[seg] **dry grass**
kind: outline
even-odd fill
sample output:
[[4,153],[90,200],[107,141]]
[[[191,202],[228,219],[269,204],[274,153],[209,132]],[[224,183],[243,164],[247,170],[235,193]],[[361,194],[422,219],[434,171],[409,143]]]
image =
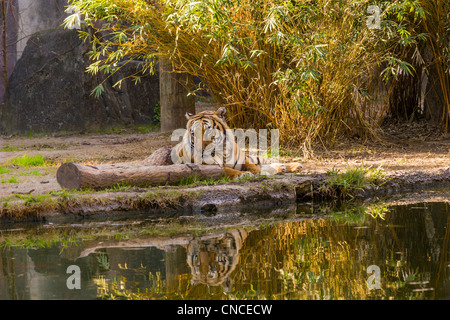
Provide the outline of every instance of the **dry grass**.
[[[305,158],[311,154],[313,144],[329,146],[340,136],[376,137],[381,124],[393,106],[405,108],[405,104],[417,102],[417,77],[411,56],[425,47],[430,47],[435,61],[431,67],[436,69],[444,98],[441,121],[448,127],[449,112],[448,51],[448,1],[383,1],[378,4],[381,9],[381,29],[369,29],[366,24],[368,17],[367,8],[373,1],[304,0],[295,2],[266,0],[217,1],[201,0],[152,1],[110,0],[95,0],[91,1],[73,0],[81,12],[88,14],[87,24],[96,28],[96,33],[81,32],[93,45],[91,56],[94,62],[88,71],[95,73],[101,71],[112,74],[130,59],[141,59],[144,72],[155,72],[155,63],[159,54],[170,58],[176,72],[188,73],[203,79],[198,89],[207,88],[218,103],[228,107],[228,122],[233,127],[279,129],[281,143],[285,146],[303,151]],[[404,100],[399,92],[408,93]],[[101,84],[95,92],[101,94]],[[134,76],[138,81],[139,71]]]

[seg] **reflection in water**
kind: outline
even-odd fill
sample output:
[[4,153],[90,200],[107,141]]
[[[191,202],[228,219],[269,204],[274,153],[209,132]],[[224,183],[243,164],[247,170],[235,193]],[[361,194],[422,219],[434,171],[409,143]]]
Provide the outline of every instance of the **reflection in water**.
[[225,233],[217,238],[201,240],[192,240],[187,247],[187,262],[191,270],[192,277],[191,284],[195,285],[198,283],[214,286],[222,285],[227,293],[231,290],[230,274],[234,271],[239,261],[239,252],[247,236],[247,232],[241,228],[237,228]]
[[[335,211],[326,215],[306,215],[299,212],[291,212],[291,220],[261,224],[257,227],[235,227],[202,236],[193,235],[166,237],[145,236],[131,237],[115,234],[102,237],[86,237],[75,242],[72,237],[73,228],[62,232],[70,242],[40,243],[35,240],[30,247],[21,242],[23,247],[15,245],[7,236],[15,233],[2,231],[0,237],[4,244],[1,250],[0,272],[0,299],[94,299],[98,298],[159,299],[388,299],[450,299],[449,265],[450,217],[447,203],[427,203],[380,209],[362,207]],[[68,290],[66,268],[71,265],[78,265],[81,271],[81,290]],[[368,280],[371,274],[366,271],[370,265],[380,269],[380,289],[368,287]]]

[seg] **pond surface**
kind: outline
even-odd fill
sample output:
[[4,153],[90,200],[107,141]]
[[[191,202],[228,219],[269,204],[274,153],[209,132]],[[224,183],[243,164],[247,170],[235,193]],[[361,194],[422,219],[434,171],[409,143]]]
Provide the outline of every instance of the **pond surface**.
[[[107,221],[89,219],[74,222],[24,225],[3,225],[0,234],[0,299],[102,299],[106,298],[139,299],[394,299],[450,299],[450,225],[449,204],[436,202],[402,206],[386,207],[381,204],[348,208],[335,209],[288,206],[263,214],[238,212],[212,217],[185,217],[168,221],[138,217]],[[219,220],[224,226],[214,227]]]

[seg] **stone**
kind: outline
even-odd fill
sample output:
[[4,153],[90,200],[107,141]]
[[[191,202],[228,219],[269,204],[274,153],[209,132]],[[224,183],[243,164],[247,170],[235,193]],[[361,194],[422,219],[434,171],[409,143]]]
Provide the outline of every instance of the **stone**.
[[0,134],[17,134],[65,132],[84,132],[110,128],[154,123],[154,107],[159,101],[159,76],[143,75],[141,82],[136,84],[130,79],[125,79],[120,87],[112,87],[117,81],[135,73],[139,65],[139,61],[129,61],[112,77],[104,82],[104,92],[98,99],[91,94],[93,89],[105,79],[105,75],[99,73],[94,76],[85,71],[90,62],[86,54],[90,49],[90,45],[79,38],[78,31],[59,28],[39,32],[31,36],[21,57],[18,61],[9,80],[6,90],[5,101],[0,107]]

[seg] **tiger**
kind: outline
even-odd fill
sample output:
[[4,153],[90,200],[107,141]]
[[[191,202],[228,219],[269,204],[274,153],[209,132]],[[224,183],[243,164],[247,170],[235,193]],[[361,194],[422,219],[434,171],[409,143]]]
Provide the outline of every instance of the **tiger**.
[[196,239],[190,241],[186,248],[187,254],[187,263],[191,270],[191,284],[195,285],[198,283],[213,286],[222,286],[226,292],[231,292],[232,282],[230,275],[235,269],[239,262],[239,253],[249,233],[243,228],[237,228],[228,231],[218,237],[203,239]]
[[[200,112],[196,114],[186,113],[187,123],[186,130],[181,142],[173,147],[169,146],[162,147],[154,152],[145,162],[148,165],[168,165],[178,163],[194,163],[196,154],[204,156],[200,161],[204,164],[218,164],[222,166],[227,177],[231,179],[237,179],[246,176],[253,176],[262,174],[267,175],[272,175],[290,172],[298,172],[302,169],[302,165],[296,162],[288,163],[270,163],[267,158],[260,157],[247,154],[238,145],[233,134],[233,130],[229,127],[225,120],[226,110],[223,106],[216,110],[208,110]],[[195,137],[201,137],[201,143],[196,144]]]
[[[186,251],[186,263],[190,270],[191,274],[191,285],[204,284],[211,286],[222,286],[225,292],[231,292],[233,282],[230,276],[239,264],[239,252],[243,248],[245,241],[249,234],[247,230],[241,227],[237,227],[218,234],[199,237],[183,236],[166,238],[128,239],[127,241],[100,243],[96,246],[85,248],[78,257],[78,259],[86,257],[92,254],[102,254],[107,256],[113,253],[112,248],[126,249],[135,248],[133,249],[157,248],[166,252],[173,252],[176,247],[183,247]],[[126,254],[120,257],[126,258]]]

